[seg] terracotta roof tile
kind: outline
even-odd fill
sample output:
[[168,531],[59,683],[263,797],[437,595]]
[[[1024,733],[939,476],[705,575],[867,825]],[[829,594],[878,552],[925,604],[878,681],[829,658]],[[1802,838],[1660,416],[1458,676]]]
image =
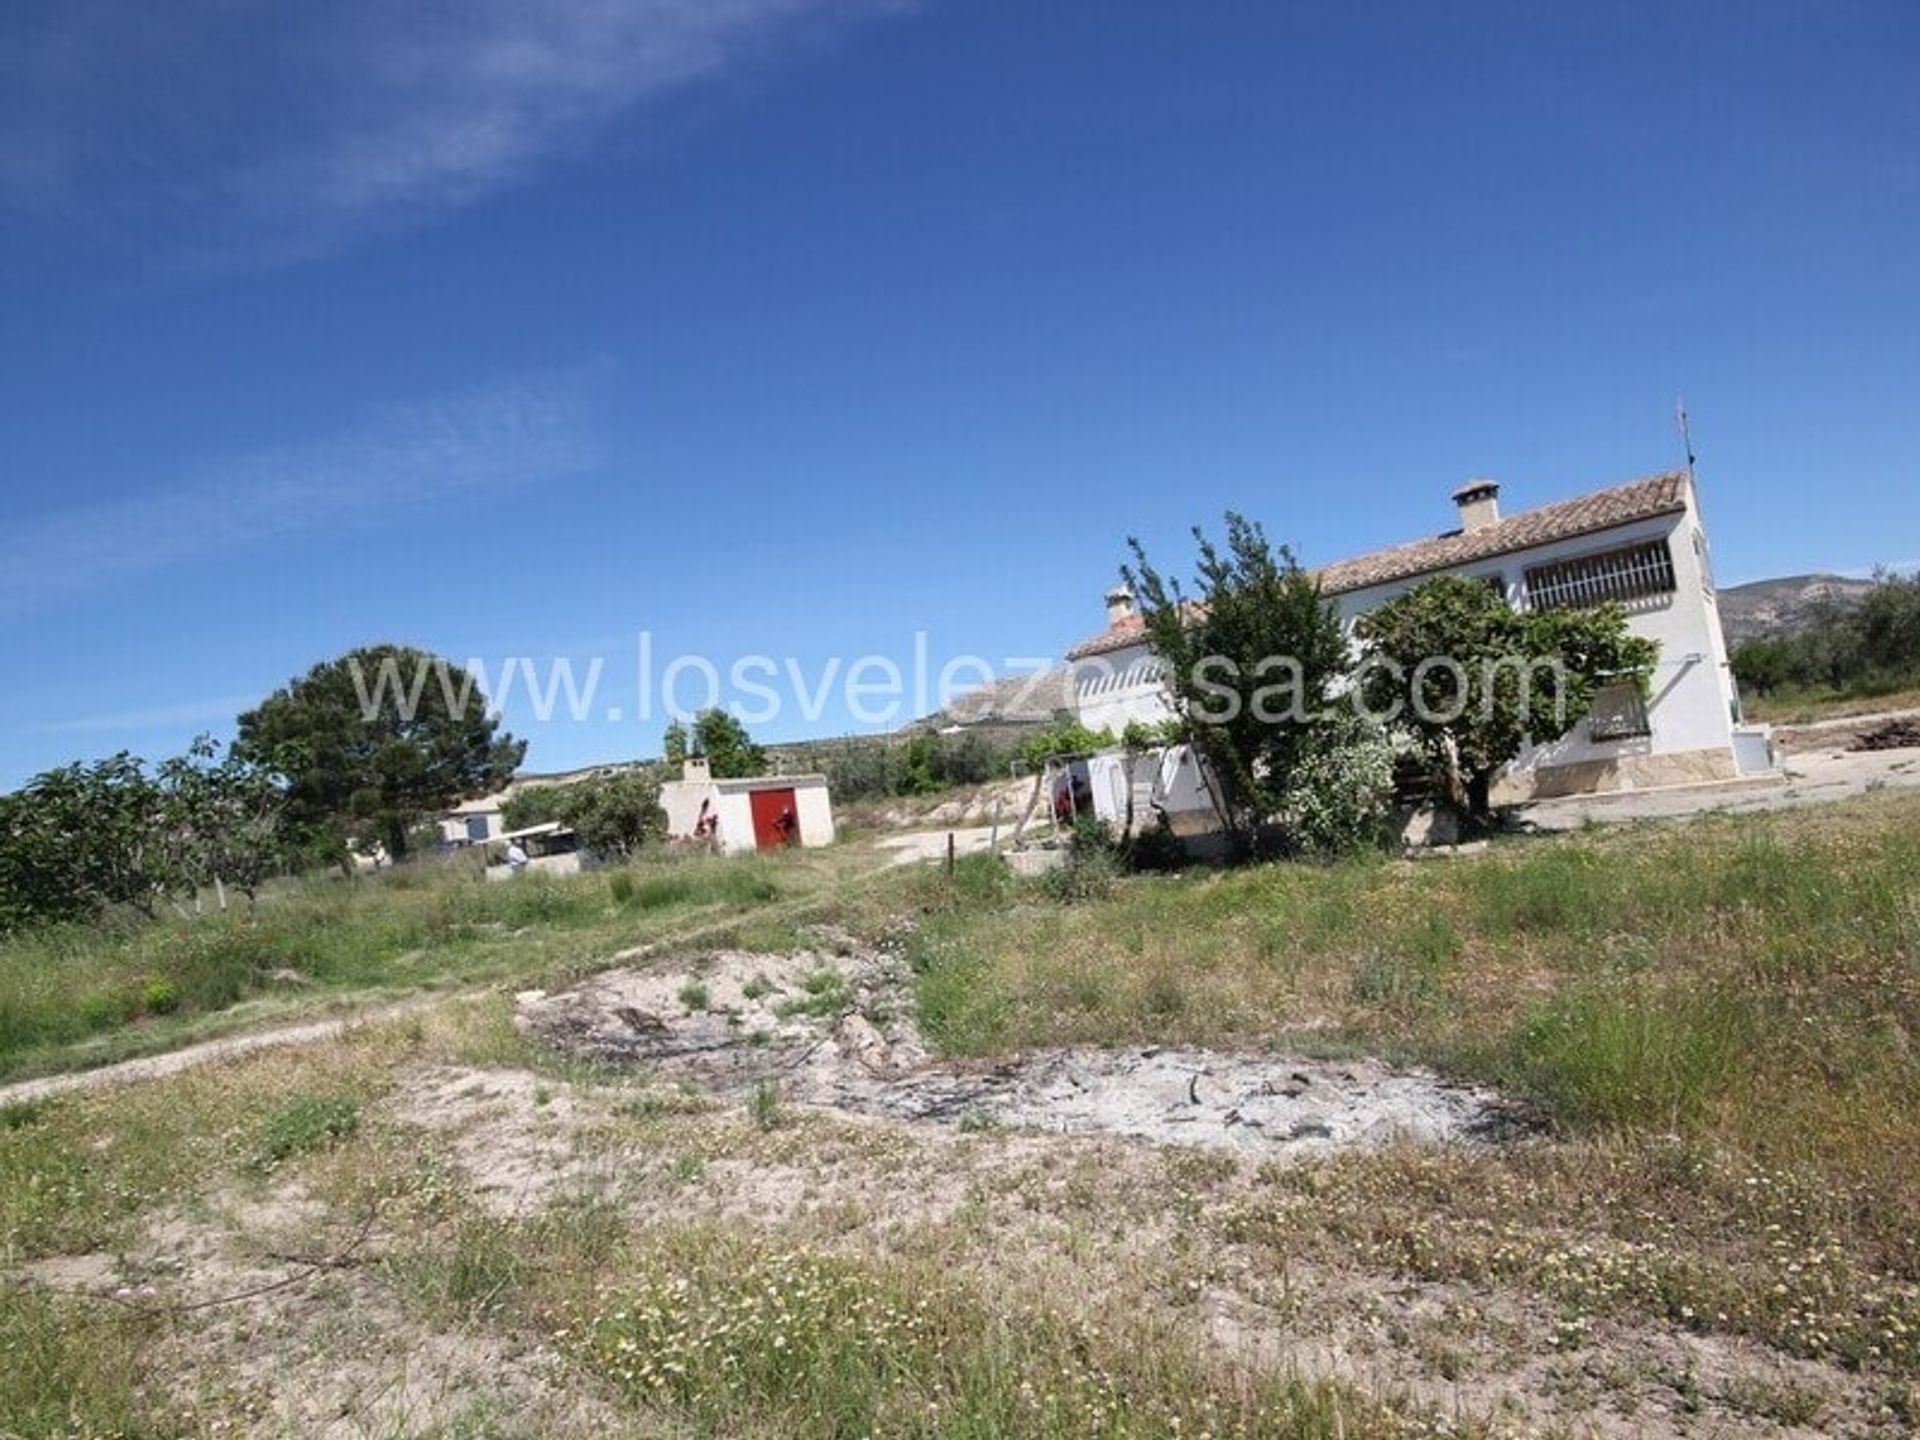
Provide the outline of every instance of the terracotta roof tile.
[[1675,470],[1521,512],[1475,530],[1452,532],[1377,551],[1324,567],[1317,573],[1324,591],[1332,596],[1528,549],[1684,509],[1686,502],[1686,472]]
[[[1326,595],[1338,595],[1476,562],[1682,510],[1687,502],[1687,472],[1671,471],[1520,512],[1475,530],[1451,532],[1384,549],[1326,566],[1316,573]],[[1138,616],[1130,617],[1068,651],[1067,660],[1074,661],[1122,650],[1141,642],[1144,627]]]

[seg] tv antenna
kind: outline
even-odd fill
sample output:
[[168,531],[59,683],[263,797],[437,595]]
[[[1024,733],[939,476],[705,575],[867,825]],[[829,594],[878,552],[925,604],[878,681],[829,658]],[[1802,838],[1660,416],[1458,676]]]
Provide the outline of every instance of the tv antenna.
[[1687,471],[1690,481],[1693,477],[1695,458],[1691,436],[1689,417],[1682,397],[1676,397],[1675,417],[1682,442]]

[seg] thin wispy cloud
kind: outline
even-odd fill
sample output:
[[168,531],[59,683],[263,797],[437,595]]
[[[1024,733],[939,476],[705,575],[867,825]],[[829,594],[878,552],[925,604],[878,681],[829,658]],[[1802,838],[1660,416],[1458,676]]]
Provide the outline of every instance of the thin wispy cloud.
[[590,468],[597,454],[587,412],[592,383],[587,375],[518,380],[435,401],[390,406],[340,436],[217,459],[170,488],[10,526],[0,541],[0,619],[12,618],[71,596],[95,591],[164,568],[290,537],[324,535],[368,522],[393,526],[472,494],[555,481]]
[[461,0],[437,4],[347,0],[299,5],[235,4],[227,0],[21,0],[0,10],[0,197],[92,228],[134,249],[160,249],[208,263],[268,263],[325,253],[364,233],[469,203],[579,147],[646,102],[791,42],[800,24],[898,7],[854,0]]
[[187,725],[229,722],[241,712],[259,703],[259,695],[236,695],[112,713],[87,716],[51,722],[38,727],[43,733],[66,734],[130,734]]

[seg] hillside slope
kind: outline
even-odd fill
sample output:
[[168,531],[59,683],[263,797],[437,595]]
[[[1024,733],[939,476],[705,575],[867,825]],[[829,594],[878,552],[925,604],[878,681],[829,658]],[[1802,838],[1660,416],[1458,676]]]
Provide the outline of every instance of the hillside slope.
[[1858,603],[1873,586],[1870,581],[1830,574],[1809,574],[1749,582],[1717,591],[1724,633],[1729,644],[1764,635],[1793,632],[1807,627],[1822,607],[1832,605],[1843,607]]

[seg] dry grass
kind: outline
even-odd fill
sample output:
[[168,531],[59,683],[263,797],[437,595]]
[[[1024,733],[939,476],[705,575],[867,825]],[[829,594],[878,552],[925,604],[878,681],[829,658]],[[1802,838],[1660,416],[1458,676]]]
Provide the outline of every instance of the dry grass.
[[1780,724],[1803,724],[1823,720],[1847,718],[1920,708],[1920,689],[1908,689],[1876,695],[1822,695],[1788,694],[1747,698],[1742,705],[1749,718],[1757,722]]
[[431,862],[350,881],[319,875],[271,890],[256,910],[117,928],[54,927],[0,940],[0,1079],[86,1068],[275,1020],[290,1019],[350,1000],[381,1000],[432,989],[500,982],[539,983],[574,973],[626,948],[753,929],[766,938],[837,894],[850,877],[872,868],[871,858],[838,849],[729,859],[656,857],[630,866],[563,878],[524,876],[510,883],[488,883],[469,865]]
[[[1554,1122],[1541,1136],[1500,1149],[1387,1151],[1267,1168],[1204,1152],[1006,1132],[905,1126],[583,1072],[531,1049],[500,999],[459,1002],[329,1043],[0,1113],[0,1429],[25,1435],[1118,1435],[1184,1433],[1299,1435],[1788,1433],[1898,1436],[1920,1422],[1916,976],[1920,931],[1920,798],[1877,795],[1842,807],[1514,844],[1481,861],[1294,867],[1118,883],[1107,899],[1065,905],[974,864],[838,893],[840,923],[879,936],[912,910],[924,1015],[949,1048],[982,1055],[1027,1045],[1142,1040],[1382,1051],[1523,1088]],[[297,1283],[226,1306],[156,1313],[291,1276]],[[368,1243],[331,1266],[301,1269],[346,1248],[371,1213]]]

